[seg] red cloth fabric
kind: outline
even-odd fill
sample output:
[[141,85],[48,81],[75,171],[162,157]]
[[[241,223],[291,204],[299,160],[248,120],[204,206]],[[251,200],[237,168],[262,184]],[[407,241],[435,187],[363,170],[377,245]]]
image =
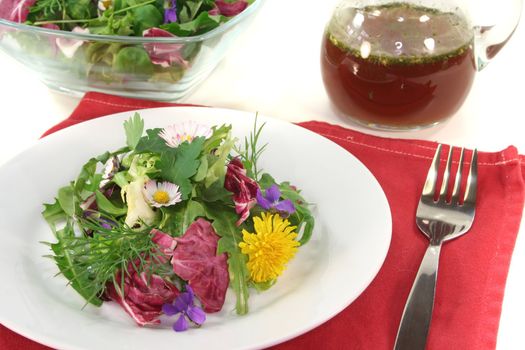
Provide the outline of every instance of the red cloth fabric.
[[[392,210],[393,228],[391,245],[383,267],[371,284],[353,303],[332,319],[308,333],[276,346],[271,350],[307,349],[392,349],[406,299],[428,242],[416,227],[414,217],[418,200],[436,144],[426,141],[379,138],[322,122],[310,121],[298,124],[336,142],[358,158],[366,165],[378,180],[385,192]],[[499,153],[479,152],[478,202],[475,221],[470,232],[454,241],[445,243],[442,249],[435,304],[429,339],[428,349],[495,349],[503,295],[510,260],[521,219],[524,200],[524,159],[512,145]],[[170,104],[136,100],[88,92],[71,117],[46,133],[89,119],[112,113],[157,106],[165,106]],[[45,349],[42,345],[29,341],[0,325],[0,349]]]

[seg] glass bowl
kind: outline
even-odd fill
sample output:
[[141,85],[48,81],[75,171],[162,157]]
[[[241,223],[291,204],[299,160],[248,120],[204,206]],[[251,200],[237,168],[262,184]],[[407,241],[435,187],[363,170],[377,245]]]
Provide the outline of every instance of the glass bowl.
[[242,12],[217,28],[201,35],[188,37],[143,37],[98,35],[64,31],[32,26],[0,19],[0,49],[35,73],[49,88],[80,97],[87,91],[94,91],[123,96],[157,100],[172,101],[180,98],[206,78],[228,52],[237,36],[243,31],[260,7],[263,0],[256,0]]

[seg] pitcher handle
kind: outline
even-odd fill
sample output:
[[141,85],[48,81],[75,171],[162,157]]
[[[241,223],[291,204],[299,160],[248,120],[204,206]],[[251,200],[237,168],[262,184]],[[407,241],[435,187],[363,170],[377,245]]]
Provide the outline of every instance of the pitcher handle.
[[[514,32],[520,20],[522,8],[522,0],[486,1],[479,1],[474,1],[470,9],[471,15],[474,23],[475,39],[476,67],[478,71],[482,70],[496,55],[508,41]],[[487,1],[492,7],[488,6]]]

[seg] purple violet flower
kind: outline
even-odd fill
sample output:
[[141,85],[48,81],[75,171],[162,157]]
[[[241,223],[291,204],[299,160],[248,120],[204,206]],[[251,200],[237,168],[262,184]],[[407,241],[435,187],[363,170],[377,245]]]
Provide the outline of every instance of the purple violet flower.
[[177,332],[181,332],[187,330],[189,327],[188,319],[195,324],[200,326],[206,321],[206,315],[202,309],[194,304],[194,295],[193,291],[189,285],[186,285],[186,292],[180,294],[175,300],[173,304],[164,304],[162,307],[162,311],[168,316],[172,316],[177,314],[181,314],[175,323],[174,323],[172,328]]
[[288,199],[283,200],[279,201],[281,194],[279,188],[275,183],[265,191],[265,196],[258,188],[256,196],[257,202],[263,209],[268,210],[273,209],[281,213],[285,213],[289,215],[295,213],[295,207],[292,201]]
[[176,22],[178,18],[177,17],[177,7],[176,0],[169,0],[165,2],[164,22],[165,24],[168,23]]

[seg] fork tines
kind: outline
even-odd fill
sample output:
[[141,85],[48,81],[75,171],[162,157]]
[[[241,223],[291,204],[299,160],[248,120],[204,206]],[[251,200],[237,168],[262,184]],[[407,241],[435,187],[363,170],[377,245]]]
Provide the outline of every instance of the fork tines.
[[[457,169],[455,175],[454,183],[451,195],[449,188],[451,179],[451,171],[453,167],[453,161],[454,147],[450,145],[449,149],[444,172],[442,177],[439,176],[439,171],[441,160],[442,143],[437,148],[430,168],[427,177],[422,194],[423,196],[432,197],[435,202],[440,202],[445,204],[461,205],[465,203],[474,204],[476,199],[477,171],[477,149],[473,150],[469,161],[465,162],[465,149],[461,147]],[[464,168],[465,164],[470,164],[464,193],[461,198],[462,183]],[[435,191],[441,183],[439,194]]]

